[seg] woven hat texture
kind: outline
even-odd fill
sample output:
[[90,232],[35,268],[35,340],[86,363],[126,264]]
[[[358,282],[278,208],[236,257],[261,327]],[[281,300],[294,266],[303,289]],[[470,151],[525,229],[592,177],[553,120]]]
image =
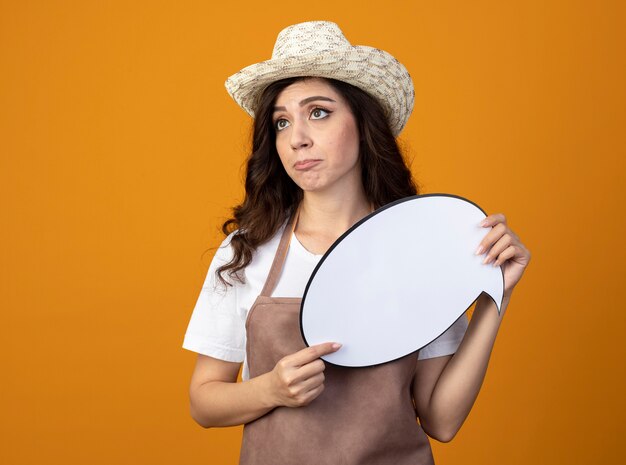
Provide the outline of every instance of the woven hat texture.
[[393,133],[396,137],[403,129],[412,111],[414,102],[414,89],[411,77],[405,67],[389,53],[372,47],[351,45],[335,22],[313,21],[292,25],[279,32],[274,48],[271,59],[248,66],[228,78],[225,84],[227,90],[233,99],[253,118],[260,94],[269,84],[284,78],[304,76],[333,78],[354,85],[376,98],[382,105]]

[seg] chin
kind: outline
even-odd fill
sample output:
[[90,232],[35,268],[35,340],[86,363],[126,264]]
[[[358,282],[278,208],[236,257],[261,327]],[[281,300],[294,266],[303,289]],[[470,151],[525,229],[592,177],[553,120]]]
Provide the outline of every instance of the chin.
[[310,181],[300,180],[299,181],[295,183],[305,192],[311,192],[323,190],[326,186],[326,183],[322,182],[318,180],[314,181]]
[[314,186],[300,185],[300,189],[301,188],[303,192],[318,192],[322,190],[324,190],[318,186]]

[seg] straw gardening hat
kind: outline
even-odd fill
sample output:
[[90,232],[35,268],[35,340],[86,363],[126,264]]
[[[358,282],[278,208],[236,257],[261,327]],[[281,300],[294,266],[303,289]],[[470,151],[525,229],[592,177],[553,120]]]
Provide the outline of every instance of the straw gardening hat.
[[395,137],[402,131],[412,111],[414,102],[414,90],[411,78],[405,67],[390,54],[382,50],[366,46],[351,45],[335,23],[324,21],[313,21],[292,25],[279,32],[274,48],[271,59],[248,66],[227,79],[225,85],[232,98],[253,118],[260,94],[269,84],[285,78],[304,76],[331,78],[352,84],[373,96],[381,103],[386,113],[389,124]]

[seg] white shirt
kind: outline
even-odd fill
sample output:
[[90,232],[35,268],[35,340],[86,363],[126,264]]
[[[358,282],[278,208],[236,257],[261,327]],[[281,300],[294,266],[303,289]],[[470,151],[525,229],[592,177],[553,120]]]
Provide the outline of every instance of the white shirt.
[[[250,263],[245,269],[245,284],[234,282],[226,288],[216,278],[215,271],[218,267],[230,261],[233,255],[230,240],[235,231],[224,240],[213,258],[191,317],[183,343],[185,349],[222,360],[233,362],[243,362],[242,380],[250,379],[246,358],[246,340],[245,323],[250,309],[263,288],[284,229],[280,228],[276,235],[270,240],[257,248]],[[305,249],[293,233],[282,271],[272,297],[302,297],[309,278],[322,255],[316,255]],[[420,350],[418,360],[453,354],[458,348],[468,326],[467,316],[463,314],[446,332]]]

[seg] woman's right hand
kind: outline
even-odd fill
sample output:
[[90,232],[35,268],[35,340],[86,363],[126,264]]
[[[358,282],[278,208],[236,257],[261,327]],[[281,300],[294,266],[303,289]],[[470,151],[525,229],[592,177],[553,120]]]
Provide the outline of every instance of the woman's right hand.
[[268,389],[272,404],[276,406],[299,407],[307,405],[320,395],[324,388],[324,374],[325,364],[319,357],[335,352],[340,348],[341,344],[329,342],[311,346],[289,355],[279,360],[272,371],[267,374]]

